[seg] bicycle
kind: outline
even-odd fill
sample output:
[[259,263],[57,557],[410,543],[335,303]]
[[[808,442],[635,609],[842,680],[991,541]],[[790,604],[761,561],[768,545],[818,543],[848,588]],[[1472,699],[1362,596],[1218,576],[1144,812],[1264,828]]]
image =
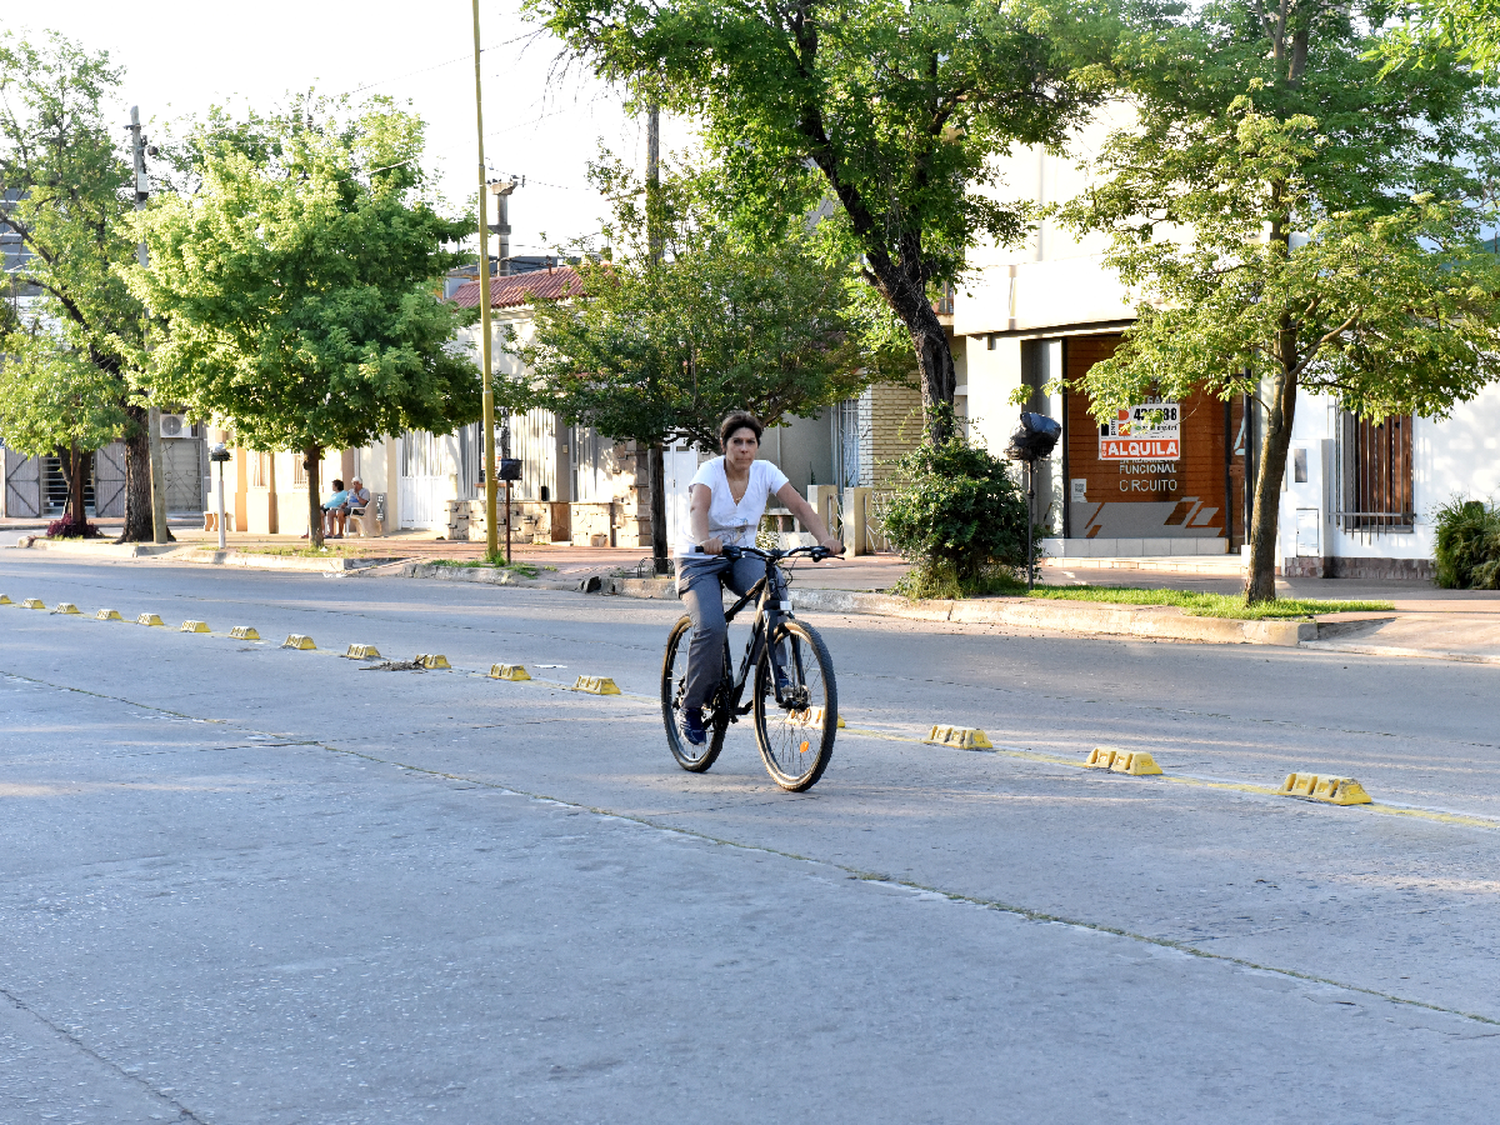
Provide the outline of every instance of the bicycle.
[[[804,792],[818,781],[830,762],[838,723],[837,693],[831,657],[817,630],[793,617],[780,562],[794,556],[820,561],[832,553],[820,546],[778,550],[725,546],[723,556],[731,560],[747,556],[766,560],[766,574],[724,614],[729,622],[748,604],[756,603],[751,633],[737,674],[733,668],[727,637],[724,644],[723,676],[713,696],[702,708],[708,739],[699,747],[684,739],[677,721],[686,687],[687,654],[693,628],[690,616],[679,619],[667,641],[661,676],[661,701],[669,746],[679,766],[693,773],[709,770],[721,752],[728,726],[753,711],[758,747],[770,776],[782,789]],[[747,683],[752,685],[750,702],[741,703]]]

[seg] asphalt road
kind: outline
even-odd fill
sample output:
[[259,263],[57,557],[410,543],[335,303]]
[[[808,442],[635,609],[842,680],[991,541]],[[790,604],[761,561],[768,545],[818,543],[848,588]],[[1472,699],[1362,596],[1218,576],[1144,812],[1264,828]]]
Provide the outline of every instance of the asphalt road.
[[[875,619],[808,616],[833,648],[845,721],[829,772],[808,795],[782,794],[765,775],[744,726],[709,775],[681,773],[665,751],[654,693],[662,643],[676,604],[415,581],[81,563],[0,551],[0,592],[211,625],[210,636],[0,606],[0,1122],[436,1122],[1493,1121],[1500,1111],[1490,1074],[1500,1054],[1496,667],[1299,650],[1107,641]],[[1380,805],[1339,809],[1267,793],[1293,770],[1357,777]],[[1096,744],[1151,750],[1167,775],[1137,779],[1078,768]],[[387,658],[443,652],[454,672],[375,671],[336,656],[350,643],[375,644]],[[919,741],[933,722],[982,727],[1000,748],[995,754],[939,749]],[[565,690],[578,674],[612,676],[626,694],[604,698]],[[519,685],[482,677],[492,662],[524,663],[537,679]],[[288,633],[313,635],[316,653],[278,648]],[[232,625],[254,625],[263,643],[230,640]]]

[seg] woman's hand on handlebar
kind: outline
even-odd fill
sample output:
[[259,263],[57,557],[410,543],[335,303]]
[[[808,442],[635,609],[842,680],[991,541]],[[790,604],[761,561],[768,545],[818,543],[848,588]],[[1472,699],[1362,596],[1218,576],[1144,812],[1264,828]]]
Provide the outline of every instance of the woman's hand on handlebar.
[[832,536],[828,536],[820,540],[818,545],[827,552],[829,556],[843,556],[845,549],[844,544],[837,538]]
[[721,537],[710,537],[699,544],[699,548],[704,554],[712,556],[717,556],[723,553],[723,543]]

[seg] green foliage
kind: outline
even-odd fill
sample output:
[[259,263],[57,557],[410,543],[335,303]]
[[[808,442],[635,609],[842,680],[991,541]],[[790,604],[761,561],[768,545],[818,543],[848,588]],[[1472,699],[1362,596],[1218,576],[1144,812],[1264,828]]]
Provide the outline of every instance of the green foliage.
[[928,437],[897,463],[897,486],[887,500],[883,515],[884,530],[893,545],[914,565],[899,590],[913,597],[951,597],[992,591],[1005,583],[998,571],[1023,570],[1028,563],[1026,498],[1003,462],[959,435],[938,442]]
[[1420,0],[1413,8],[1405,10],[1406,18],[1385,30],[1377,55],[1386,61],[1387,68],[1406,67],[1433,67],[1453,56],[1494,80],[1500,74],[1500,0]]
[[733,211],[741,227],[754,233],[827,203],[833,213],[824,233],[840,260],[860,260],[864,277],[902,321],[921,372],[925,405],[951,404],[955,380],[951,353],[931,304],[929,285],[958,279],[977,240],[1014,243],[1027,231],[1032,214],[1024,201],[1005,198],[992,159],[1018,144],[1060,145],[1098,97],[1098,73],[1085,65],[1112,25],[1097,6],[980,0],[807,0],[783,5],[691,0],[645,5],[626,0],[527,0],[525,7],[606,78],[624,80],[643,103],[653,101],[706,122],[708,142],[726,166]]
[[8,448],[33,456],[48,456],[60,450],[76,449],[91,451],[109,443],[128,421],[120,402],[120,380],[88,360],[87,356],[46,331],[46,326],[33,320],[26,330],[18,330],[0,340],[0,350],[6,357],[0,361],[0,431]]
[[[819,257],[801,225],[790,226],[777,241],[755,245],[739,238],[721,222],[719,187],[711,171],[688,169],[664,176],[659,192],[649,193],[625,168],[608,158],[591,166],[592,178],[613,205],[613,222],[606,227],[612,260],[587,260],[578,267],[583,283],[582,296],[537,303],[532,338],[515,349],[536,375],[529,383],[505,386],[499,393],[513,409],[545,408],[594,427],[613,439],[665,444],[683,438],[706,450],[716,449],[718,420],[733,409],[749,409],[770,426],[790,416],[813,417],[831,403],[856,396],[895,367],[893,357],[863,349],[861,327],[845,314],[844,287],[851,272]],[[651,253],[659,242],[661,261]]]
[[435,282],[459,257],[444,245],[463,236],[466,225],[442,218],[420,193],[423,128],[419,119],[377,99],[349,117],[344,103],[314,102],[232,127],[211,121],[191,142],[202,183],[194,195],[160,197],[139,226],[151,252],[152,268],[128,271],[131,286],[170,327],[155,356],[161,388],[199,415],[232,424],[242,445],[261,450],[351,447],[406,428],[447,432],[479,416],[479,376],[471,360],[449,347],[456,328],[454,309],[438,298]]
[[1437,585],[1444,588],[1500,589],[1500,509],[1492,503],[1456,498],[1437,509],[1435,522],[1437,530],[1435,552]]
[[1030,593],[1031,597],[1056,600],[1076,600],[1112,604],[1177,606],[1189,615],[1251,620],[1302,618],[1341,612],[1385,612],[1394,610],[1394,604],[1386,601],[1299,599],[1284,599],[1247,606],[1242,598],[1232,595],[1173,589],[1151,589],[1126,587],[1062,586],[1035,587]]

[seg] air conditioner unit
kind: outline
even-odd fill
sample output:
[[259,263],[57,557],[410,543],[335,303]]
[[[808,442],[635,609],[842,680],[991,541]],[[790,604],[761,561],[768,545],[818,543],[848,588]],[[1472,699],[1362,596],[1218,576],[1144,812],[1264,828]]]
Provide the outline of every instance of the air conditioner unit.
[[164,438],[184,438],[191,437],[191,430],[186,415],[162,413],[160,417],[160,435]]

